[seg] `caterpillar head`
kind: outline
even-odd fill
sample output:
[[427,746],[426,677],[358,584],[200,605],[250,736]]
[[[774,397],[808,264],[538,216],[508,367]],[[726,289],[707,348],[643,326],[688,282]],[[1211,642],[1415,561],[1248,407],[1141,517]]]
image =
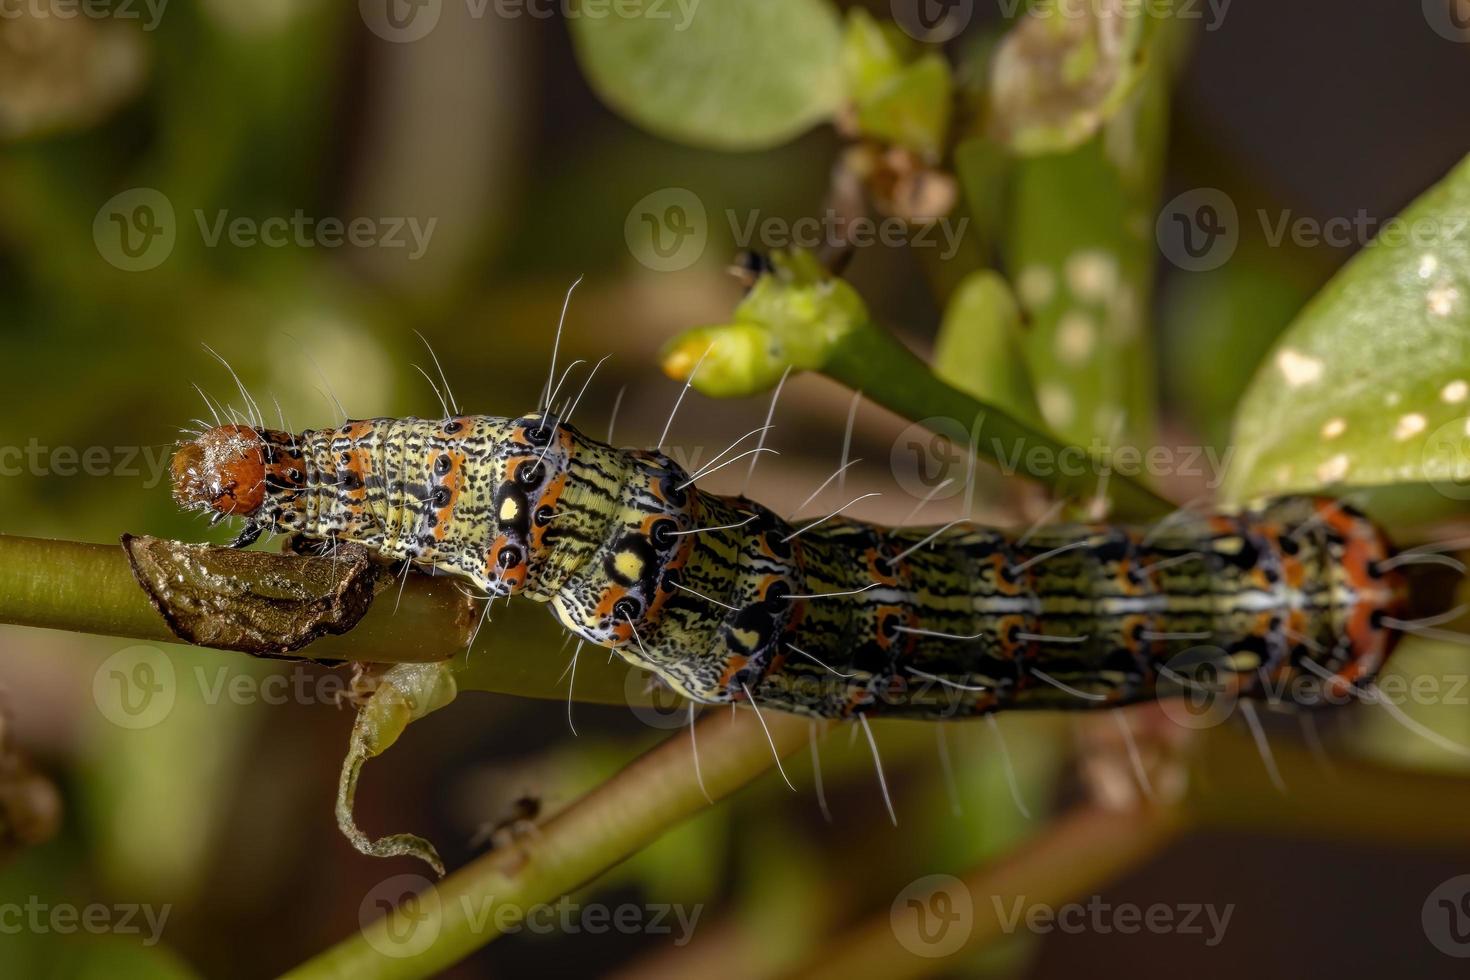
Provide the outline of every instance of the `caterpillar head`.
[[264,441],[255,429],[242,425],[226,425],[207,430],[198,439],[184,444],[175,452],[171,464],[174,498],[181,507],[194,510],[208,510],[222,516],[251,517],[263,506],[266,496],[267,453]]

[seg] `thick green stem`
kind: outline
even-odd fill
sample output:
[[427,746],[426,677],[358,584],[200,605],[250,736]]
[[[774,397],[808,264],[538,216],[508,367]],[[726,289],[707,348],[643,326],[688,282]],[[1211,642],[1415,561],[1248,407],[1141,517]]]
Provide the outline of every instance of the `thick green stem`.
[[[116,546],[0,535],[0,623],[178,643],[178,639],[135,579],[123,548]],[[465,649],[474,624],[464,607],[465,597],[448,581],[414,576],[404,588],[402,602],[379,602],[349,634],[323,637],[304,649],[303,656],[326,661],[423,662],[448,659]]]
[[[293,654],[311,660],[390,664],[442,661],[466,654],[475,636],[475,654],[462,657],[455,677],[460,688],[551,699],[568,697],[567,656],[546,656],[564,637],[546,610],[522,602],[496,610],[494,626],[479,630],[483,602],[471,602],[454,579],[410,574],[401,590],[396,583],[378,597],[362,620],[347,633],[322,637]],[[134,578],[125,552],[120,546],[0,535],[0,623],[162,642],[180,642]],[[579,660],[570,694],[578,701],[623,705],[649,702],[643,685],[620,659],[610,665],[606,657],[588,656]],[[236,555],[248,573],[252,551]]]
[[1148,520],[1167,514],[1175,505],[1142,485],[1110,470],[1105,461],[1092,457],[1081,448],[1056,439],[938,380],[921,360],[887,332],[868,321],[849,331],[833,346],[823,371],[904,417],[920,421],[944,435],[944,422],[954,422],[973,434],[975,452],[1073,499],[1085,500],[1100,496],[1111,499],[1114,515],[1123,520]]

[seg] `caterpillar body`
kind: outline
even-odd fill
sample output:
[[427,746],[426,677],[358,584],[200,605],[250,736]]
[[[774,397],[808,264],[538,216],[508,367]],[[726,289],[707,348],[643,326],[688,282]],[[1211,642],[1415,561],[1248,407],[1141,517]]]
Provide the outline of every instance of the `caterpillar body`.
[[267,531],[363,545],[385,558],[464,578],[493,597],[519,595],[544,603],[568,630],[654,673],[683,696],[705,703],[748,702],[823,718],[874,714],[939,718],[1024,708],[1073,709],[1117,706],[1185,691],[1184,662],[1204,648],[1216,680],[1247,696],[1265,697],[1287,680],[1301,704],[1372,681],[1397,636],[1389,626],[1407,602],[1401,573],[1383,565],[1393,550],[1376,525],[1335,500],[1286,497],[1243,512],[1176,516],[1152,527],[1085,525],[1048,527],[1023,535],[970,525],[886,528],[839,516],[801,529],[756,502],[702,492],[676,463],[662,453],[617,449],[589,438],[550,414],[517,418],[372,419],[296,434],[243,425],[218,426],[180,448],[173,459],[174,495],[182,506],[245,519],[240,545]]

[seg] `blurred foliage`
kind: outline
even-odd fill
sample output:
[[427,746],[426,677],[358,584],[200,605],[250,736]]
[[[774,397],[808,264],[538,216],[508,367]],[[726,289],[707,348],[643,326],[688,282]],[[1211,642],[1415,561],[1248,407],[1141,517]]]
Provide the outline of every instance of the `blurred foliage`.
[[651,131],[696,145],[730,149],[755,149],[782,142],[832,114],[842,98],[839,20],[826,0],[758,0],[692,5],[679,17],[644,15],[646,10],[670,8],[653,0],[633,0],[627,15],[574,18],[571,23],[582,66],[603,99]]

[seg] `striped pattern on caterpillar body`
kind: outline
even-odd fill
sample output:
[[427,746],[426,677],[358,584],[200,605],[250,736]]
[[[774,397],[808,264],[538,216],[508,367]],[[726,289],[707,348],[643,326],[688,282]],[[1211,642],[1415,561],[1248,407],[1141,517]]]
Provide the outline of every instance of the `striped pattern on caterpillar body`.
[[826,718],[860,713],[948,718],[1014,708],[1072,709],[1120,705],[1184,691],[1192,652],[1208,645],[1214,678],[1249,696],[1265,697],[1292,681],[1293,700],[1307,703],[1372,679],[1396,638],[1382,620],[1401,613],[1406,593],[1399,573],[1379,567],[1392,550],[1377,527],[1333,500],[1288,497],[1237,515],[1179,516],[1152,527],[1054,526],[1021,536],[975,526],[883,528],[839,517],[802,531],[755,502],[701,492],[678,465],[660,453],[613,449],[550,417],[521,418],[375,419],[297,435],[236,425],[211,429],[173,458],[174,496],[184,506],[246,519],[243,545],[265,530],[363,544],[383,557],[462,577],[495,596],[518,594],[547,604],[566,629],[653,672],[681,694],[702,702],[745,701]]

